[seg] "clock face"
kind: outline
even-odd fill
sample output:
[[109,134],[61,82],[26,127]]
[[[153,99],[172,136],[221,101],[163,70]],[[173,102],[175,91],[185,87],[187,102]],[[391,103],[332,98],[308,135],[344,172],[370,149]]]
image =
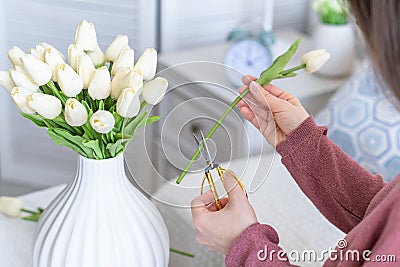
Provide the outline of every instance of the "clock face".
[[226,52],[225,57],[224,64],[229,66],[225,68],[227,76],[231,82],[238,86],[242,86],[241,80],[242,76],[246,74],[252,75],[256,77],[259,77],[262,71],[263,71],[271,65],[272,61],[272,56],[268,48],[258,41],[254,39],[245,39],[236,42],[232,44]]

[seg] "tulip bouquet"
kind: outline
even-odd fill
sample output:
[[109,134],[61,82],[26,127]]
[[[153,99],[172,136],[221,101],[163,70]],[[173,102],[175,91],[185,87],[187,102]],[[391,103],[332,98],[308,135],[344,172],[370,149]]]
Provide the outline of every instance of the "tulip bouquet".
[[155,78],[157,62],[157,51],[151,48],[146,49],[134,65],[134,51],[128,44],[128,36],[119,34],[103,54],[98,44],[94,25],[84,20],[77,27],[74,43],[68,47],[68,65],[61,51],[46,43],[40,43],[28,53],[15,46],[8,51],[8,56],[13,65],[12,69],[0,72],[0,85],[9,91],[14,102],[21,111],[21,115],[41,127],[47,128],[47,132],[54,142],[60,145],[67,146],[85,157],[93,159],[101,159],[112,158],[123,152],[138,128],[159,120],[159,116],[149,116],[145,108],[148,104],[156,106],[164,97],[168,84],[166,79],[159,77]]

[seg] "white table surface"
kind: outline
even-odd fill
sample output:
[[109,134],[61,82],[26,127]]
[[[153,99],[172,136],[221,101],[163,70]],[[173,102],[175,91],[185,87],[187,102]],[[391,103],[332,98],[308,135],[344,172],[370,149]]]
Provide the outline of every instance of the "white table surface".
[[[268,223],[275,227],[280,236],[280,245],[287,251],[295,249],[300,251],[313,249],[318,252],[329,247],[334,247],[338,239],[343,238],[343,233],[333,226],[318,212],[310,201],[304,196],[281,163],[279,158],[273,154],[266,154],[261,156],[248,159],[235,160],[223,166],[233,170],[242,178],[245,185],[251,192],[256,186],[260,185],[258,190],[249,194],[249,198],[256,211],[259,221],[264,223]],[[193,230],[189,205],[191,200],[199,194],[200,173],[189,174],[178,187],[173,181],[164,184],[160,187],[154,197],[154,201],[164,218],[169,230],[172,247],[194,253],[196,257],[191,259],[175,254],[171,255],[170,266],[223,266],[224,257],[220,253],[211,252],[196,243]],[[18,219],[8,218],[0,213],[0,266],[13,267],[26,267],[31,266],[31,241],[34,229],[36,224]],[[59,186],[21,196],[26,208],[35,208],[39,206],[45,207],[64,186]],[[319,266],[323,263],[301,263],[301,266]],[[252,177],[254,177],[253,186],[250,187]],[[260,184],[265,176],[265,182]]]

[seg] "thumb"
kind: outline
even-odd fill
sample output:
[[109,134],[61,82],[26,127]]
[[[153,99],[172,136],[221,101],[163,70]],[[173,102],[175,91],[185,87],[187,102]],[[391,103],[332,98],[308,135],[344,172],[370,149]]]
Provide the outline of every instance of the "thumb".
[[227,193],[228,193],[229,200],[230,202],[233,200],[239,199],[243,199],[247,200],[247,198],[241,187],[238,182],[238,180],[239,180],[237,176],[233,171],[229,170],[225,170],[223,177],[223,184]]

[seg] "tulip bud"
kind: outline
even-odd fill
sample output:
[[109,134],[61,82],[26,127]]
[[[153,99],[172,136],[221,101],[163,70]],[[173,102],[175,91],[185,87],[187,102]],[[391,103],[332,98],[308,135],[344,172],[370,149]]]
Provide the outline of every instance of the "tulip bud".
[[127,88],[122,91],[122,92],[120,96],[117,101],[116,109],[118,114],[125,118],[130,118],[134,117],[139,113],[140,107],[140,103],[139,94],[132,88]]
[[19,217],[21,212],[21,210],[23,207],[23,202],[19,199],[13,197],[9,197],[3,196],[4,197],[0,197],[0,212],[10,217]]
[[93,23],[90,23],[85,20],[83,20],[78,26],[76,31],[75,40],[74,44],[85,51],[94,51],[97,45],[97,38],[95,28]]
[[84,125],[87,121],[88,117],[88,113],[86,109],[83,104],[82,104],[77,100],[73,98],[71,98],[66,101],[64,115],[65,113],[65,119],[67,123],[71,126],[76,126],[78,127]]
[[147,48],[140,57],[135,65],[134,69],[137,70],[141,70],[143,74],[144,80],[144,81],[148,81],[154,78],[156,72],[157,64],[157,52],[155,49],[151,48]]
[[107,49],[105,53],[105,59],[108,61],[112,62],[116,61],[123,48],[127,47],[129,41],[127,36],[125,35],[117,35],[117,36]]
[[45,51],[44,58],[45,56],[45,61],[49,66],[52,71],[52,80],[56,82],[58,81],[57,76],[57,70],[60,65],[65,64],[64,60],[61,57],[56,51],[50,48],[47,48]]
[[47,43],[43,42],[39,43],[39,46],[43,47],[45,49],[43,50],[50,49],[54,51],[56,51],[63,60],[64,62],[65,60],[65,58],[63,54],[57,49],[51,45]]
[[77,60],[80,55],[84,55],[85,54],[83,50],[77,47],[76,45],[72,44],[68,46],[68,61],[70,66],[76,71],[77,71]]
[[45,61],[44,52],[45,54],[45,48],[39,45],[35,45],[37,46],[35,48],[31,48],[30,50],[30,54],[34,56],[40,60],[43,61]]
[[98,44],[94,50],[94,51],[88,53],[88,54],[94,65],[95,66],[97,66],[103,63],[104,63],[105,59],[104,60],[104,55],[100,47],[99,48]]
[[328,52],[324,49],[319,49],[321,50],[315,50],[307,53],[303,55],[302,59],[301,64],[306,64],[305,71],[309,73],[312,73],[317,71],[318,70],[329,60],[330,56]]
[[115,122],[114,116],[108,111],[103,110],[99,110],[93,114],[90,119],[90,123],[92,127],[95,131],[99,133],[106,134],[112,130],[114,128]]
[[14,66],[22,66],[21,57],[25,55],[25,54],[19,47],[15,46],[14,46],[8,51],[8,55],[9,59]]
[[15,84],[12,79],[10,73],[10,71],[0,71],[0,86],[4,87],[4,88],[10,92],[15,86]]
[[[122,88],[120,85],[122,81],[125,77],[131,70],[131,68],[127,67],[123,67],[125,68],[120,68],[113,78],[111,84],[111,96],[115,99],[117,99],[123,88],[124,89],[128,87]],[[119,90],[119,93],[116,91]]]
[[93,77],[95,70],[96,70],[91,59],[88,55],[84,54],[78,57],[77,64],[77,72],[83,82],[83,88],[88,88],[91,81]]
[[83,87],[83,83],[81,78],[80,77],[69,65],[65,64],[62,64],[57,67],[57,72],[56,72],[58,83],[62,91],[66,96],[70,97],[74,97],[82,91]]
[[110,74],[107,68],[107,67],[104,66],[100,68],[95,70],[93,77],[90,83],[88,88],[88,92],[91,98],[94,99],[98,100],[105,99],[109,96],[110,96],[111,90],[111,79]]
[[37,92],[39,88],[39,86],[32,81],[25,73],[25,71],[20,67],[18,66],[14,67],[18,70],[10,70],[10,75],[16,86],[19,87],[29,90],[32,92]]
[[168,81],[164,78],[158,77],[146,83],[143,87],[142,96],[145,101],[149,104],[154,105],[158,104],[164,97],[166,90],[168,86]]
[[128,46],[124,48],[123,48],[117,59],[113,64],[112,69],[112,75],[115,75],[118,71],[120,68],[127,67],[133,69],[134,63],[134,50]]
[[142,71],[138,71],[130,70],[127,72],[125,72],[126,68],[124,68],[119,71],[113,79],[111,85],[111,97],[114,99],[118,99],[123,89],[128,88],[132,88],[139,94],[140,94],[143,86],[143,76],[141,72]]
[[29,106],[28,102],[29,96],[30,98],[33,93],[33,92],[24,88],[20,87],[14,87],[11,92],[11,96],[16,106],[23,112],[27,114],[33,114],[36,112]]
[[39,114],[45,118],[49,119],[53,119],[60,115],[62,107],[61,101],[57,98],[55,96],[39,93],[33,93],[28,99],[28,103],[31,108]]
[[22,62],[22,63],[25,70],[29,75],[32,81],[36,84],[40,86],[48,83],[50,80],[52,76],[52,72],[49,66],[35,57],[29,54],[28,54],[20,58]]

